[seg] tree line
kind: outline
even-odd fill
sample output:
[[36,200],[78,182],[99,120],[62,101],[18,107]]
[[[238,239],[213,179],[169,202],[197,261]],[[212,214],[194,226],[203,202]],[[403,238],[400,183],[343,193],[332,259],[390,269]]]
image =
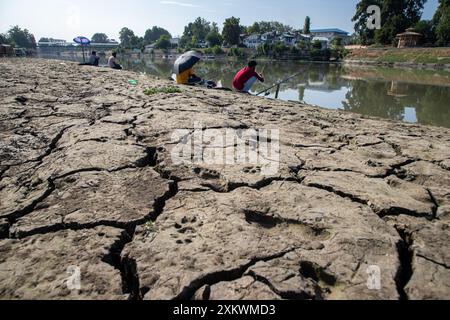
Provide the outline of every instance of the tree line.
[[[355,24],[354,43],[367,45],[376,44],[388,45],[395,44],[396,35],[411,27],[423,35],[423,43],[430,45],[443,46],[450,46],[450,0],[439,0],[439,4],[432,20],[422,20],[422,13],[427,0],[360,0],[356,7],[356,12],[352,20]],[[294,27],[275,21],[264,21],[256,22],[249,26],[242,25],[239,18],[233,16],[225,20],[221,32],[217,23],[208,21],[200,17],[186,26],[180,40],[179,46],[187,49],[197,47],[202,44],[212,47],[219,47],[223,45],[236,46],[241,43],[240,34],[248,34],[274,32],[282,33],[294,31]],[[133,30],[125,27],[120,30],[120,46],[125,49],[136,48],[141,49],[149,44],[155,44],[155,48],[166,49],[171,46],[170,40],[172,36],[168,30],[157,26],[147,29],[143,36],[136,35]],[[18,26],[14,26],[4,34],[0,34],[0,42],[26,48],[36,48],[36,41],[33,35],[26,29],[22,29]],[[370,16],[366,9],[372,5],[378,5],[381,9],[381,30],[371,30],[366,24]],[[92,42],[101,43],[109,42],[108,36],[103,33],[97,33],[92,36]],[[305,35],[310,33],[311,23],[310,17],[306,17],[302,31]],[[49,38],[42,38],[41,41],[48,42]]]
[[[256,22],[250,26],[245,26],[241,24],[240,19],[233,16],[225,20],[221,32],[219,26],[216,22],[211,22],[201,17],[199,17],[185,26],[179,45],[183,48],[194,48],[202,44],[206,45],[212,48],[223,45],[236,46],[241,43],[240,34],[248,34],[272,32],[274,31],[279,33],[290,32],[295,28],[276,21],[264,21]],[[125,27],[120,32],[120,40],[122,48],[140,48],[149,44],[156,43],[155,47],[163,49],[170,47],[170,43],[166,41],[171,38],[170,33],[165,29],[158,27],[154,27],[146,32],[144,37],[139,37],[130,29]],[[311,21],[308,16],[305,20],[304,32],[310,34],[310,29]]]
[[[417,32],[423,34],[422,44],[441,46],[446,46],[450,45],[450,0],[439,0],[439,4],[432,20],[421,20],[423,10],[427,0],[361,0],[357,5],[355,14],[352,20],[355,24],[355,29],[357,38],[355,42],[365,45],[377,44],[388,45],[395,44],[397,34],[404,32],[408,28],[412,28]],[[371,5],[376,5],[380,7],[381,11],[381,29],[376,30],[370,29],[367,25],[367,21],[371,14],[367,12],[367,8]]]
[[0,35],[0,43],[12,45],[16,47],[20,47],[30,49],[35,49],[37,45],[36,46],[36,41],[34,35],[30,33],[27,29],[22,29],[18,26],[14,26],[9,29],[6,33]]

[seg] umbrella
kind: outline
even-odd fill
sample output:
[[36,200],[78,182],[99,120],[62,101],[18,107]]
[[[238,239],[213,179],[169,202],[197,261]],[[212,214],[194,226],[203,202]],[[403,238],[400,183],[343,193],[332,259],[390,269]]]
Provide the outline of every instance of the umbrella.
[[84,46],[86,46],[90,44],[91,42],[88,38],[81,36],[79,36],[77,37],[72,40],[76,43],[81,45],[82,46],[83,54],[83,60],[85,63],[85,55]]
[[191,68],[200,60],[201,60],[201,53],[194,51],[189,51],[180,56],[175,62],[174,67],[174,73],[179,74]]

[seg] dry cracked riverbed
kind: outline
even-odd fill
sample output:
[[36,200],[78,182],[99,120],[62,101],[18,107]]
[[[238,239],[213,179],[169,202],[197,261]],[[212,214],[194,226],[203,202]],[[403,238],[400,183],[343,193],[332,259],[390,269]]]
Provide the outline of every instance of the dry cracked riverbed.
[[[450,299],[450,130],[386,121],[343,112],[323,110],[299,104],[269,100],[219,91],[187,87],[180,93],[161,93],[150,96],[143,95],[144,88],[168,86],[170,82],[128,72],[86,67],[57,61],[0,59],[0,299]],[[201,133],[231,129],[278,129],[280,150],[279,169],[274,175],[262,175],[258,165],[218,165],[194,162],[175,163],[171,154],[177,143],[172,136],[176,129],[185,129],[184,141],[200,131],[194,131],[196,121],[201,121]],[[70,290],[67,281],[75,267],[81,272],[81,287]],[[235,145],[218,146],[213,143],[202,147],[206,149],[230,149]],[[138,79],[138,86],[128,85],[128,79]]]

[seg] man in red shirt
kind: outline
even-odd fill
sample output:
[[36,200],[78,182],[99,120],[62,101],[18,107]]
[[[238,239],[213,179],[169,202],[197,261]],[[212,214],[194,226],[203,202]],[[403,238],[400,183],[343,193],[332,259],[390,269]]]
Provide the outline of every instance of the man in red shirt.
[[233,85],[234,89],[240,92],[248,93],[253,85],[257,80],[264,82],[264,78],[262,74],[258,74],[256,71],[257,61],[250,61],[247,67],[244,68],[237,73],[233,81]]

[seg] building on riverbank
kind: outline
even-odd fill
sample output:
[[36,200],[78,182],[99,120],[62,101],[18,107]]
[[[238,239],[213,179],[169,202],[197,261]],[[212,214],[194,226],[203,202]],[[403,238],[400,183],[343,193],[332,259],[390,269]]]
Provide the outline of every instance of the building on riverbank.
[[48,41],[39,41],[37,44],[38,47],[61,47],[68,46],[71,44],[66,41],[67,40],[60,39],[56,39],[51,38],[47,39],[44,39]]
[[327,38],[329,42],[331,42],[335,39],[337,38],[341,38],[344,44],[347,44],[350,39],[349,33],[340,29],[335,28],[332,28],[328,29],[319,29],[311,30],[311,35],[314,37],[320,37]]
[[243,40],[243,44],[248,48],[256,49],[261,45],[263,44],[260,34],[253,34],[246,37]]
[[260,46],[265,44],[270,45],[278,43],[282,43],[284,45],[288,47],[292,47],[297,45],[298,43],[303,41],[308,45],[311,41],[312,36],[303,34],[297,32],[293,33],[287,33],[279,34],[275,32],[267,32],[269,33],[259,34],[255,33],[243,38],[242,43],[248,48],[256,49]]
[[13,56],[14,54],[14,50],[12,46],[11,45],[1,44],[0,45],[0,57],[4,57]]
[[416,47],[423,36],[421,33],[419,33],[415,32],[413,28],[407,28],[405,32],[397,35],[396,37],[398,41],[398,48]]

